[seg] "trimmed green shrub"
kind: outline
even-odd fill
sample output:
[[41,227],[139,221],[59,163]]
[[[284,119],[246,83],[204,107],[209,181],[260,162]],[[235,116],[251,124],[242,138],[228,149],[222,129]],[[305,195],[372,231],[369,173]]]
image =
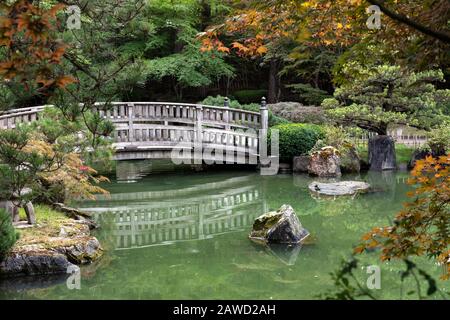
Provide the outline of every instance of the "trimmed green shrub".
[[[222,95],[218,95],[214,97],[213,96],[209,96],[199,103],[204,105],[217,106],[224,106],[225,97],[221,96]],[[237,109],[241,108],[241,104],[238,101],[230,99],[229,102],[229,106],[232,108],[237,108]]]
[[286,85],[287,88],[291,88],[293,92],[298,93],[300,101],[304,104],[309,105],[320,106],[324,99],[331,98],[331,96],[326,91],[312,87],[310,84],[304,84],[300,83],[298,84]]
[[275,115],[269,110],[269,127],[272,127],[283,124],[288,124],[292,123],[290,121],[286,119]]
[[315,145],[317,141],[325,138],[325,133],[322,127],[314,124],[306,124],[293,123],[289,124],[283,124],[272,127],[279,130],[279,142],[280,160],[290,162],[294,156],[307,155],[309,152]]
[[4,210],[0,208],[0,261],[3,260],[6,255],[13,246],[19,237],[12,224],[11,215]]
[[261,101],[262,97],[267,96],[267,91],[263,89],[261,90],[257,89],[259,90],[242,90],[233,92],[232,94],[241,104],[245,104],[258,103]]

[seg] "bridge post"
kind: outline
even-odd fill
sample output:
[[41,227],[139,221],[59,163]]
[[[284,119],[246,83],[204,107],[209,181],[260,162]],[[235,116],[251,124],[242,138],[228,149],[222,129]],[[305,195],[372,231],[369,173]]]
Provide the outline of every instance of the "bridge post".
[[134,121],[133,123],[134,118],[133,113],[134,105],[133,103],[129,103],[127,104],[128,112],[128,138],[129,142],[134,142]]
[[266,99],[264,96],[261,101],[260,111],[261,119],[260,118],[261,124],[260,123],[262,131],[263,130],[267,130],[268,128],[268,110],[267,106]]
[[261,100],[260,111],[260,128],[258,146],[259,160],[259,164],[261,164],[262,163],[261,158],[267,156],[268,154],[267,146],[268,136],[268,110],[266,100],[265,96],[264,98],[263,96]]
[[193,140],[194,146],[194,164],[202,164],[203,161],[202,156],[203,147],[202,145],[203,141],[203,137],[202,133],[203,129],[202,123],[203,117],[203,107],[200,105],[196,105],[196,118],[195,129],[194,142]]
[[224,104],[224,108],[227,108],[227,110],[224,111],[224,119],[223,119],[226,124],[227,122],[227,125],[225,125],[225,130],[229,131],[230,129],[229,120],[230,114],[228,108],[229,108],[229,101],[228,97],[225,97]]

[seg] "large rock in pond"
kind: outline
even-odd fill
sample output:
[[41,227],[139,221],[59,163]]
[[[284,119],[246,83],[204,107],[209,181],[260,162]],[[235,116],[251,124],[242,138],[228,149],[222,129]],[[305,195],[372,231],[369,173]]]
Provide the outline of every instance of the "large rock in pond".
[[300,173],[304,172],[308,172],[308,168],[310,163],[310,156],[298,156],[293,158],[293,172]]
[[368,152],[369,150],[369,160],[370,170],[376,171],[389,170],[396,170],[396,165],[395,144],[394,140],[391,136],[381,135],[370,138]]
[[341,163],[339,153],[337,149],[333,147],[329,146],[321,149],[321,150],[314,152],[311,156],[310,163],[308,167],[308,172],[312,175],[323,177],[336,177],[341,176],[340,163]]
[[253,224],[253,228],[249,236],[250,239],[262,243],[298,244],[304,240],[309,236],[309,232],[303,227],[293,209],[290,205],[283,205],[278,211],[265,213],[257,218]]
[[359,181],[346,181],[330,183],[322,183],[314,181],[308,187],[310,191],[323,195],[330,196],[338,196],[353,195],[359,193],[365,193],[370,189],[370,185],[368,183]]

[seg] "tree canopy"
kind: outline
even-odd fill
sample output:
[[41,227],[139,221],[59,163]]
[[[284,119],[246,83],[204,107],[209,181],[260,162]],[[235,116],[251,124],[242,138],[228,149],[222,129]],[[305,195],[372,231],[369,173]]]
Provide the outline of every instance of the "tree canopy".
[[357,73],[352,70],[353,75],[349,83],[336,89],[333,98],[324,100],[322,106],[327,109],[329,115],[339,123],[346,125],[355,125],[363,129],[375,132],[381,135],[386,135],[389,124],[406,125],[422,129],[430,129],[449,119],[444,114],[443,106],[450,104],[450,90],[436,90],[434,83],[443,81],[443,74],[440,70],[419,72],[406,72],[398,66],[380,65],[369,69],[363,68]]

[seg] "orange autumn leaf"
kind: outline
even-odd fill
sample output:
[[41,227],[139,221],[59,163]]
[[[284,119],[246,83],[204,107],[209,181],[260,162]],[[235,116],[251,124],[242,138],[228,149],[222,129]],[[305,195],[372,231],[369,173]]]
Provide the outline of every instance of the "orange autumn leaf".
[[258,54],[263,55],[266,53],[267,53],[268,49],[266,48],[268,47],[263,46],[259,47],[256,51]]
[[[61,62],[67,47],[58,37],[57,30],[57,15],[66,5],[60,4],[47,8],[40,3],[21,0],[3,6],[0,21],[0,45],[5,46],[6,52],[2,61],[0,61],[0,72],[4,78],[11,80],[15,80],[23,85],[26,90],[35,87],[36,83],[41,88],[49,88],[53,86],[59,86],[64,87],[75,80],[60,74],[60,70],[55,70]],[[14,48],[10,47],[14,43]]]
[[77,81],[77,80],[71,76],[63,76],[58,78],[57,78],[55,82],[57,87],[62,88],[63,88],[70,84],[78,82]]
[[450,223],[450,214],[449,210],[450,198],[450,154],[438,158],[428,157],[422,160],[417,161],[416,165],[412,172],[408,183],[415,186],[415,190],[408,193],[410,197],[415,197],[413,201],[404,204],[405,208],[396,215],[393,226],[382,228],[375,228],[363,235],[361,248],[370,249],[380,245],[382,249],[381,260],[389,260],[393,258],[405,258],[411,255],[424,255],[436,257],[437,262],[444,267],[443,279],[450,279],[450,239],[446,228]]

